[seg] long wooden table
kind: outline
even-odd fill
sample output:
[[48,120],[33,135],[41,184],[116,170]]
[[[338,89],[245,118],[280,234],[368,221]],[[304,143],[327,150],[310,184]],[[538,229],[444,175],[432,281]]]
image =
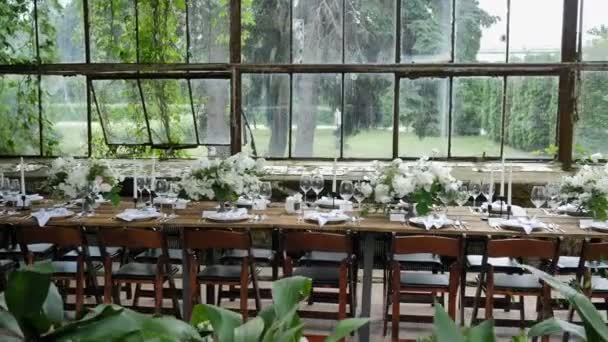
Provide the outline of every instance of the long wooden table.
[[[133,207],[133,203],[125,201],[116,207],[104,205],[97,209],[95,216],[63,219],[52,219],[46,226],[76,226],[100,228],[125,227],[147,227],[210,228],[224,228],[260,230],[285,229],[331,231],[358,231],[362,238],[363,264],[362,299],[360,317],[370,317],[373,263],[376,235],[391,232],[403,234],[427,234],[484,237],[524,236],[524,232],[492,228],[482,218],[482,214],[472,212],[468,207],[449,209],[448,215],[453,218],[458,218],[466,223],[466,230],[455,227],[428,230],[397,222],[390,222],[386,216],[380,213],[371,213],[358,224],[349,223],[325,225],[321,227],[317,224],[298,220],[298,215],[286,213],[281,203],[272,203],[264,213],[266,219],[254,222],[224,223],[213,222],[203,219],[201,214],[203,210],[214,210],[216,203],[210,202],[190,203],[187,209],[176,211],[178,217],[167,221],[155,221],[125,222],[116,218],[116,214],[127,208]],[[608,234],[592,230],[579,229],[579,218],[566,216],[546,215],[544,211],[527,208],[528,216],[536,216],[539,220],[556,225],[557,229],[534,231],[529,236],[535,237],[577,239],[592,238],[607,238]],[[37,225],[36,221],[29,216],[29,212],[22,212],[12,216],[0,216],[0,225],[20,226],[25,225]],[[188,287],[188,272],[183,272],[184,300],[191,291]],[[360,341],[369,341],[369,325],[359,331]],[[52,202],[48,201],[36,205],[33,209],[52,206]],[[185,268],[189,258],[184,258]],[[184,312],[184,317],[189,317],[189,312]]]

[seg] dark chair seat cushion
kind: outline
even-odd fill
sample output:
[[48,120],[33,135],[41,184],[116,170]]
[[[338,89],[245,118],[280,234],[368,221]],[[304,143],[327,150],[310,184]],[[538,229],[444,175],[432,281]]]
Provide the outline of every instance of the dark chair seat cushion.
[[[28,250],[36,255],[47,255],[53,252],[54,248],[53,244],[45,243],[39,243],[33,244],[28,245]],[[0,255],[21,256],[21,250],[19,245],[15,245],[15,248],[4,248],[0,249]]]
[[[101,260],[101,249],[97,246],[89,246],[89,255],[91,259]],[[117,257],[122,252],[122,248],[118,247],[106,247],[106,253],[112,258]],[[64,255],[62,259],[71,260],[75,260],[78,254],[77,250],[72,250]]]
[[[252,252],[255,262],[264,263],[271,263],[274,259],[275,255],[274,251],[270,249],[258,248],[252,248]],[[233,263],[240,262],[243,258],[247,256],[247,250],[241,249],[232,249],[225,252],[220,259],[222,263]]]
[[430,253],[409,253],[407,254],[395,254],[393,257],[395,261],[399,262],[404,269],[415,270],[429,270],[433,271],[441,270],[443,266],[440,256]]
[[[560,274],[575,273],[578,269],[579,263],[581,258],[577,256],[560,256],[558,260],[558,266]],[[597,261],[586,261],[584,266],[591,269],[594,271],[606,269],[608,268],[608,262],[601,260]]]
[[405,286],[425,288],[426,287],[449,287],[449,276],[446,274],[435,274],[427,272],[417,272],[411,271],[409,272],[402,272],[400,278],[401,285]]
[[[162,249],[158,248],[154,249],[148,249],[141,253],[136,256],[135,259],[138,262],[144,262],[153,263],[157,262],[158,257],[162,254]],[[168,249],[168,255],[171,263],[182,264],[183,253],[181,249]]]
[[[132,263],[128,263],[122,266],[117,270],[113,272],[113,277],[116,279],[126,279],[130,278],[137,279],[154,279],[157,272],[157,264],[145,263],[134,262]],[[174,266],[171,266],[170,272],[172,276],[178,272],[178,268]],[[167,276],[165,273],[165,277]]]
[[608,292],[608,279],[605,278],[601,276],[592,276],[591,279],[592,292],[604,293]]
[[348,257],[347,253],[339,252],[312,251],[308,252],[299,259],[299,263],[303,265],[330,265],[339,265],[344,259]]
[[9,270],[14,269],[17,267],[17,263],[12,260],[2,259],[0,259],[0,271],[5,271]]
[[[196,277],[201,281],[216,281],[220,282],[222,281],[239,282],[240,280],[242,266],[238,265],[210,265],[203,268],[203,270]],[[260,273],[258,269],[256,269],[256,273]]]
[[[488,257],[488,264],[493,265],[494,269],[498,269],[502,272],[513,273],[522,273],[521,267],[517,266],[516,260],[511,258],[505,257]],[[479,271],[482,265],[483,257],[482,255],[466,255],[467,264],[468,268],[473,271]]]
[[495,289],[500,290],[517,290],[521,291],[538,290],[542,288],[542,284],[539,282],[538,278],[530,274],[525,274],[519,275],[515,274],[494,274],[494,285]]
[[313,284],[339,286],[339,267],[331,266],[302,266],[296,268],[293,272],[293,276],[301,276],[311,278],[313,282]]
[[[77,262],[73,261],[52,261],[51,264],[53,268],[53,274],[61,276],[62,275],[68,276],[72,276],[76,274],[77,270]],[[101,269],[102,265],[98,263],[93,263],[92,266],[95,271]]]

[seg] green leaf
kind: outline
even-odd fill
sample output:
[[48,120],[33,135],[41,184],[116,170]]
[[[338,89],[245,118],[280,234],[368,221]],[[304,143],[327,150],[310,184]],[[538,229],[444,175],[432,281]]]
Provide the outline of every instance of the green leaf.
[[63,300],[55,284],[51,282],[48,291],[47,297],[43,305],[42,309],[47,318],[52,322],[56,324],[61,323],[64,319],[64,305]]
[[298,306],[301,301],[310,295],[312,284],[312,279],[299,276],[284,278],[274,282],[272,288],[272,296],[274,301],[275,315],[278,317],[282,317],[292,310],[294,306]]
[[536,324],[529,330],[528,335],[530,337],[535,337],[549,335],[553,335],[562,334],[563,332],[567,332],[582,339],[584,341],[586,340],[585,329],[584,327],[559,319],[554,318],[550,318]]
[[202,323],[209,322],[213,328],[215,337],[220,341],[232,342],[234,338],[235,329],[241,325],[242,321],[241,315],[232,311],[206,304],[199,304],[194,307],[192,314],[191,324],[195,327]]
[[476,326],[468,330],[466,338],[467,342],[491,342],[495,341],[494,326],[494,320],[487,320]]
[[234,342],[256,342],[260,341],[262,334],[264,330],[264,321],[261,317],[257,317],[236,328],[234,332]]
[[[26,336],[37,335],[44,333],[49,329],[51,324],[42,314],[42,308],[49,292],[49,287],[51,282],[50,275],[46,273],[40,273],[36,267],[31,267],[13,272],[9,275],[8,285],[6,291],[6,303],[9,310],[14,316]],[[39,266],[40,270],[44,271],[44,266]]]
[[441,304],[435,303],[434,327],[435,331],[435,335],[438,342],[465,342],[465,340],[456,324],[455,323],[446,312]]
[[[16,336],[23,337],[23,334],[19,325],[17,321],[13,315],[9,312],[4,310],[0,310],[0,328],[12,333]],[[0,334],[0,336],[5,337]]]
[[141,328],[145,335],[158,336],[165,336],[173,338],[177,341],[202,341],[202,339],[196,330],[188,324],[171,316],[163,316],[159,317],[149,317],[141,322]]
[[326,338],[326,342],[336,342],[343,338],[348,336],[352,332],[357,330],[370,321],[366,318],[349,318],[351,319],[346,319],[339,322],[334,330],[330,336]]

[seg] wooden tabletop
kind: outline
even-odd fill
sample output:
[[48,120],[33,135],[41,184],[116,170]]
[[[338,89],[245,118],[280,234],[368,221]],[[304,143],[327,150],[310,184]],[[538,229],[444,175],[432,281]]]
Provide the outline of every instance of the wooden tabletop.
[[[46,226],[78,226],[103,228],[120,227],[143,227],[224,228],[228,227],[238,229],[249,228],[253,230],[266,230],[276,228],[285,229],[334,231],[391,232],[410,234],[430,234],[480,236],[522,236],[524,232],[502,229],[497,229],[490,227],[482,214],[472,212],[468,207],[456,208],[450,208],[447,215],[453,219],[461,219],[465,224],[467,229],[460,229],[456,227],[450,227],[429,230],[397,222],[390,222],[386,215],[379,213],[369,213],[358,225],[351,222],[339,224],[328,224],[322,227],[315,223],[299,220],[297,214],[288,214],[284,209],[284,203],[272,203],[266,211],[257,213],[261,216],[265,215],[264,219],[254,222],[245,221],[236,223],[211,222],[202,218],[202,210],[214,210],[216,203],[212,202],[204,202],[190,203],[187,209],[175,211],[178,217],[163,222],[156,220],[133,222],[126,222],[114,217],[127,208],[133,208],[133,202],[123,201],[117,206],[105,204],[96,209],[95,215],[88,217],[75,217],[63,219],[51,219]],[[529,236],[542,237],[561,237],[574,239],[595,238],[607,238],[608,234],[589,229],[585,230],[579,228],[579,218],[559,215],[548,215],[543,211],[535,209],[527,209],[528,214],[548,224],[555,224],[554,229],[533,231]],[[0,225],[37,225],[36,221],[30,215],[32,211],[23,211],[11,216],[0,216]],[[46,207],[50,207],[57,202],[47,200],[34,206],[33,210]],[[71,210],[78,212],[78,207]],[[355,210],[354,215],[359,215]]]

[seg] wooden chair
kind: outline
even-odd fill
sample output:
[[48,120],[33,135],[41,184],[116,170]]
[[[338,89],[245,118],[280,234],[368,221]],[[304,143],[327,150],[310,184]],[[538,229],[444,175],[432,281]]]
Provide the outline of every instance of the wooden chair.
[[[165,281],[169,284],[169,292],[173,306],[173,311],[176,317],[181,317],[174,279],[175,274],[179,271],[176,267],[170,264],[167,254],[167,244],[165,235],[161,231],[150,229],[126,228],[113,229],[105,228],[98,231],[98,237],[99,245],[104,262],[104,303],[113,303],[120,304],[120,295],[118,290],[121,283],[148,284],[153,284],[155,296],[154,312],[158,314],[162,313],[162,305],[165,291],[164,286]],[[160,248],[163,252],[154,264],[134,262],[125,263],[115,270],[112,265],[113,259],[108,251],[108,247],[121,247],[126,254],[131,249],[140,249],[147,248],[151,249]],[[133,298],[133,306],[137,309],[141,309],[138,305],[137,298]]]
[[[46,243],[65,248],[73,248],[80,251],[83,250],[78,248],[87,245],[81,228],[51,227],[40,228],[23,226],[17,230],[17,238],[25,261],[28,265],[35,262],[35,253],[29,249],[29,245],[36,244]],[[84,301],[85,267],[85,254],[79,251],[75,261],[51,261],[54,270],[52,276],[53,280],[66,281],[75,281],[76,285],[76,289],[75,293],[76,301],[75,308],[77,315],[81,314],[83,309]],[[96,270],[100,268],[99,265],[95,265]]]
[[[393,234],[390,257],[391,271],[388,280],[390,284],[385,295],[384,318],[384,335],[386,335],[388,319],[392,321],[392,340],[399,341],[399,321],[411,321],[432,322],[432,317],[401,316],[400,307],[403,295],[413,295],[434,296],[438,293],[443,294],[448,293],[448,312],[452,319],[456,317],[458,289],[462,264],[462,239],[431,236],[397,236]],[[445,264],[449,270],[449,275],[439,273],[414,271],[403,271],[403,264],[395,256],[414,253],[429,253],[443,257],[449,261]],[[392,303],[392,313],[389,318],[388,309]]]
[[[355,316],[355,288],[352,268],[356,265],[353,250],[353,244],[350,233],[340,234],[313,232],[282,232],[283,272],[285,277],[300,276],[311,278],[313,288],[338,289],[337,297],[338,309],[337,314],[320,311],[300,311],[301,317],[344,319],[349,315]],[[294,267],[293,256],[311,251],[339,253],[344,256],[339,265],[299,264]],[[314,292],[310,296],[315,296],[314,302],[336,303],[336,293]],[[346,310],[347,303],[350,309],[348,315]]]
[[[225,286],[238,287],[240,294],[240,311],[244,321],[248,316],[249,283],[253,283],[255,301],[257,311],[261,309],[260,297],[258,292],[256,275],[258,271],[255,266],[251,245],[252,243],[250,231],[238,232],[227,230],[207,230],[183,229],[183,245],[187,252],[190,259],[190,267],[191,295],[188,305],[194,305],[200,301],[200,285],[206,285],[208,294],[216,285],[220,287]],[[241,265],[231,265],[215,264],[203,266],[201,271],[201,257],[204,252],[216,249],[229,249],[246,250],[246,255],[241,260]],[[218,299],[217,306],[221,304]]]
[[[520,238],[521,239],[489,240],[487,244],[486,252],[483,258],[483,269],[479,279],[478,296],[481,290],[485,290],[485,319],[493,319],[495,295],[514,296],[520,296],[521,308],[518,324],[514,324],[514,320],[495,320],[497,325],[524,327],[534,323],[526,321],[523,309],[525,296],[532,296],[537,297],[538,321],[551,316],[551,288],[529,273],[517,274],[497,273],[495,267],[488,262],[488,258],[497,258],[504,257],[515,258],[525,263],[529,263],[530,259],[539,259],[541,268],[551,274],[555,273],[559,255],[559,241]],[[477,322],[478,306],[474,305],[472,321]]]

